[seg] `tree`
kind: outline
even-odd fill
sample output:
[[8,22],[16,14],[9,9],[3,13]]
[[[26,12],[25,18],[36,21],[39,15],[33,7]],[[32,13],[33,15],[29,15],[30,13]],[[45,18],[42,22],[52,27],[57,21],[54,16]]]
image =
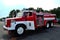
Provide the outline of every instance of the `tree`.
[[60,7],[56,8],[55,8],[51,10],[50,11],[50,12],[57,15],[57,18],[60,18]]
[[41,8],[37,8],[36,11],[37,12],[43,12],[45,11]]
[[15,15],[16,18],[17,13],[21,12],[20,11],[18,8],[15,12],[17,12],[13,15]]
[[33,7],[31,7],[27,9],[31,10],[35,10],[34,9]]
[[11,11],[10,12],[9,16],[11,19],[16,12],[14,9]]
[[19,8],[18,10],[17,8],[16,13],[20,12]]
[[2,18],[0,18],[0,21],[2,21]]
[[17,9],[18,10],[12,9],[14,10],[10,11],[9,17],[12,18],[12,17],[16,17],[16,14],[21,11]]
[[50,13],[50,11],[46,10],[43,11],[46,12]]

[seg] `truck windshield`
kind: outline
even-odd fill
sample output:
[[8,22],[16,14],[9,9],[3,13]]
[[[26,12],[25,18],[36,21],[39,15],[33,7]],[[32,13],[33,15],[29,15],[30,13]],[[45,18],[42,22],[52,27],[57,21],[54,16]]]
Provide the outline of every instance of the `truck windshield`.
[[24,13],[20,12],[18,13],[17,13],[16,17],[22,17],[24,15],[22,14]]
[[24,12],[23,16],[32,16],[32,12]]

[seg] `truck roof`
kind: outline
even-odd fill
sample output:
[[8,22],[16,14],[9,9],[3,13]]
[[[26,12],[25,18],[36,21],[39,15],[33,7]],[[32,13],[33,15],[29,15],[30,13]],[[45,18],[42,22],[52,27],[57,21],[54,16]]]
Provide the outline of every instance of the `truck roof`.
[[34,10],[24,10],[21,12],[34,12]]

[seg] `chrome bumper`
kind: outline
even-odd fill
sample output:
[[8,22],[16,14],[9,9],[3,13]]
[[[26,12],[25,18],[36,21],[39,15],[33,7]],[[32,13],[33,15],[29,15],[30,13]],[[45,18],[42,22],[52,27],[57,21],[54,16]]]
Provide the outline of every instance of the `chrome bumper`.
[[15,28],[10,27],[6,27],[4,24],[3,29],[6,30],[15,30]]

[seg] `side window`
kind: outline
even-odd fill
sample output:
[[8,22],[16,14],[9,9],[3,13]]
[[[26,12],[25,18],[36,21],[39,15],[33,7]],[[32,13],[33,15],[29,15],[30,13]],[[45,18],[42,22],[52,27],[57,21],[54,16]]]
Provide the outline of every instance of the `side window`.
[[27,12],[24,12],[23,16],[27,16]]
[[32,16],[32,12],[24,12],[24,15],[22,16],[28,16],[26,17]]
[[32,12],[29,12],[29,16],[32,16]]

